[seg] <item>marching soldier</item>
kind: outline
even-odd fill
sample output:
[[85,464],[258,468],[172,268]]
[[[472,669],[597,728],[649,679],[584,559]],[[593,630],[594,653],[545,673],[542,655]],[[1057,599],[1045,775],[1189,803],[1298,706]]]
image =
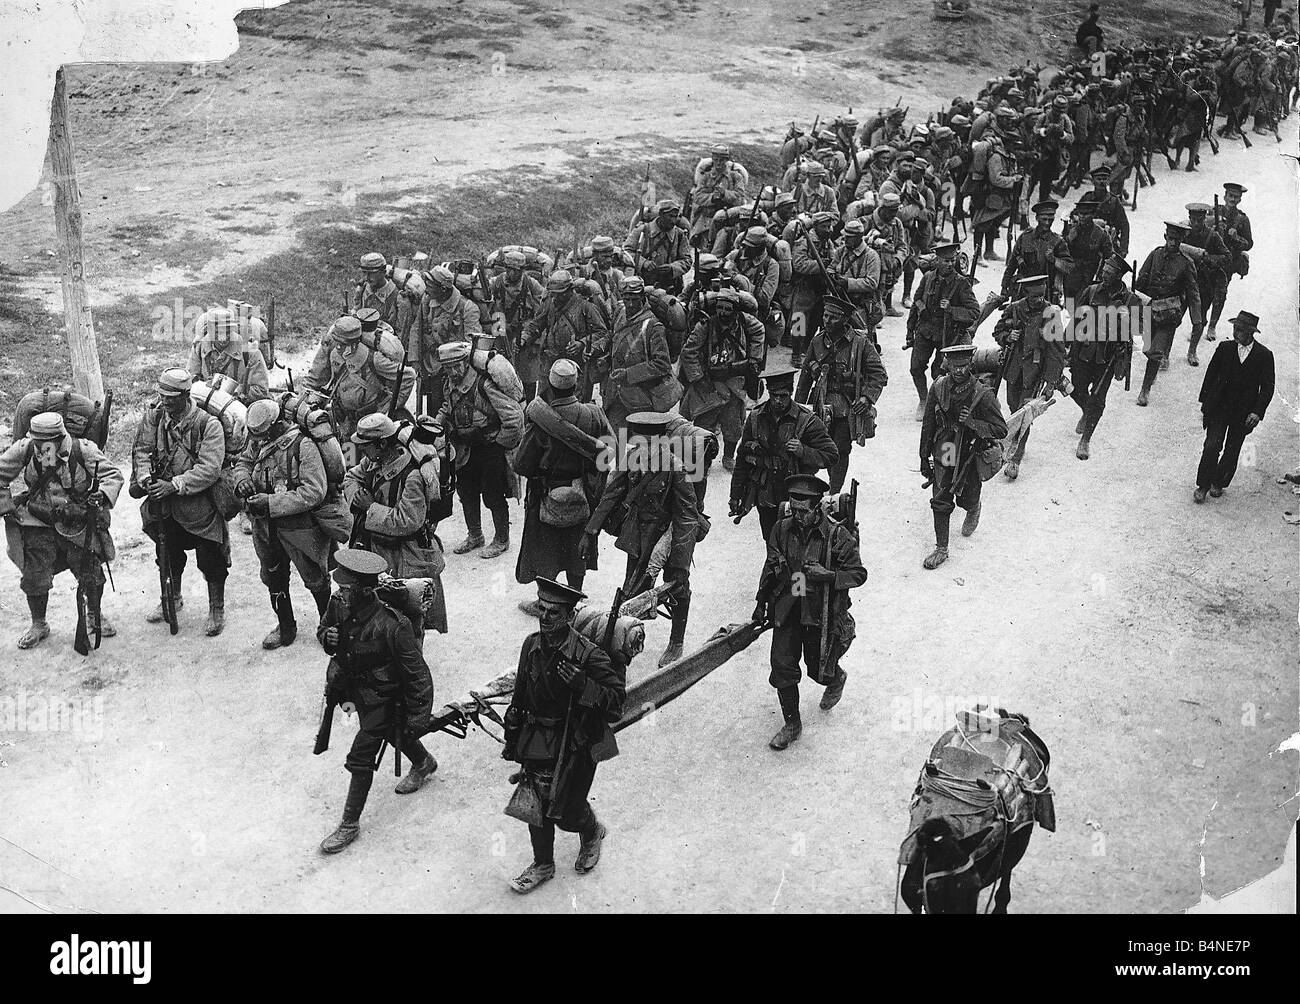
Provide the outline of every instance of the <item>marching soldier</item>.
[[1234,275],[1246,276],[1249,266],[1248,252],[1253,248],[1253,236],[1249,216],[1239,208],[1242,197],[1248,190],[1237,182],[1224,183],[1224,205],[1220,207],[1214,228],[1223,238],[1231,253],[1231,262],[1224,270],[1225,280],[1216,290],[1205,336],[1207,341],[1215,340],[1215,326],[1221,316],[1226,300],[1227,289]]
[[1067,228],[1064,240],[1070,263],[1068,268],[1062,275],[1062,288],[1066,299],[1076,299],[1084,288],[1095,282],[1102,263],[1114,253],[1113,245],[1108,235],[1095,224],[1096,200],[1088,193],[1078,200],[1076,208],[1076,221]]
[[931,366],[931,377],[937,379],[939,375],[941,350],[954,343],[969,340],[969,332],[980,308],[971,286],[972,279],[956,269],[955,262],[959,245],[948,242],[935,246],[935,267],[922,275],[907,321],[907,339],[903,348],[911,348],[910,372],[919,397],[915,420],[923,421],[927,392],[926,368]]
[[327,482],[324,465],[318,445],[293,424],[283,419],[279,405],[272,401],[258,401],[249,408],[246,422],[250,440],[234,471],[234,491],[244,500],[254,521],[253,544],[259,560],[261,581],[268,589],[278,625],[262,640],[263,649],[275,649],[292,644],[297,636],[297,625],[289,592],[290,566],[296,568],[305,587],[312,593],[320,617],[324,615],[330,596],[328,565],[332,541],[313,519],[312,512],[326,500]]
[[943,349],[947,373],[936,380],[929,390],[920,439],[920,469],[932,491],[931,505],[936,541],[935,550],[923,560],[923,568],[933,571],[947,560],[951,514],[958,505],[967,512],[961,530],[963,536],[970,537],[978,527],[981,511],[982,480],[975,468],[976,454],[986,443],[1004,438],[1008,428],[996,394],[971,373],[975,347],[968,343],[958,343]]
[[526,637],[521,648],[511,703],[505,715],[505,744],[501,756],[520,765],[520,771],[511,778],[519,784],[506,813],[528,822],[534,862],[509,884],[514,893],[527,894],[555,876],[554,843],[556,827],[580,835],[580,846],[574,869],[582,875],[596,868],[607,829],[597,818],[587,799],[598,763],[616,756],[619,751],[610,726],[621,717],[625,691],[624,673],[613,665],[609,655],[572,628],[574,608],[586,596],[548,579],[538,578],[539,630]]
[[381,344],[382,335],[363,338],[362,323],[355,315],[345,315],[334,322],[319,346],[309,371],[303,382],[305,388],[324,401],[331,414],[340,437],[349,436],[362,416],[378,411],[387,411],[391,404],[394,384],[402,379],[400,346],[394,346],[392,336]]
[[872,248],[877,251],[881,262],[881,276],[878,291],[883,299],[885,316],[902,317],[904,312],[893,305],[894,288],[904,269],[910,250],[906,228],[899,216],[901,200],[897,193],[887,192],[880,196],[878,206],[863,220],[866,231],[866,238]]
[[582,267],[580,271],[581,276],[596,282],[600,289],[600,295],[612,317],[621,299],[622,284],[625,277],[623,270],[615,265],[617,248],[613,239],[607,236],[597,236],[592,239],[591,245],[592,257],[590,263]]
[[547,373],[558,358],[569,358],[579,363],[581,375],[578,398],[586,403],[591,400],[593,387],[599,379],[601,370],[607,363],[609,330],[595,306],[574,292],[572,273],[558,268],[546,280],[547,297],[539,313],[525,324],[521,340],[523,347],[538,343],[538,374]]
[[524,401],[530,401],[535,396],[540,373],[540,348],[537,344],[525,345],[522,338],[525,325],[541,311],[545,293],[541,283],[525,271],[526,256],[520,251],[507,251],[503,256],[504,272],[492,278],[489,285],[495,308],[505,319],[508,354],[524,387]]
[[[1103,413],[1110,384],[1128,373],[1131,362],[1133,326],[1140,314],[1141,300],[1124,284],[1124,275],[1132,270],[1124,259],[1116,255],[1108,258],[1102,265],[1100,280],[1081,291],[1076,305],[1075,328],[1085,322],[1091,325],[1091,338],[1072,338],[1068,349],[1073,399],[1080,406],[1082,413],[1075,431],[1081,436],[1075,455],[1082,460],[1089,459],[1091,438]],[[1116,309],[1123,311],[1127,321],[1116,321]]]
[[1103,165],[1096,168],[1090,174],[1094,190],[1086,194],[1095,200],[1094,219],[1110,226],[1116,235],[1116,253],[1125,257],[1128,252],[1130,233],[1130,225],[1125,207],[1121,198],[1109,190],[1111,169]]
[[758,319],[766,324],[771,316],[773,303],[777,300],[780,277],[780,264],[769,252],[769,234],[765,227],[755,225],[747,229],[736,247],[726,255],[725,261],[733,264],[738,274],[747,281],[758,304]]
[[[523,426],[523,410],[517,377],[504,357],[488,355],[480,367],[469,343],[450,343],[439,347],[439,361],[444,368],[448,386],[438,421],[456,447],[457,491],[466,521],[467,537],[453,552],[460,555],[482,547],[481,559],[495,558],[510,548],[508,498],[516,494],[506,453],[519,445]],[[481,528],[480,498],[494,518],[494,540],[485,548]]]
[[666,198],[657,202],[655,219],[640,224],[631,231],[624,244],[624,249],[633,255],[637,272],[649,285],[657,286],[671,293],[680,292],[682,276],[690,269],[690,244],[687,230],[677,225],[681,207],[675,202]]
[[741,518],[757,506],[762,536],[767,540],[777,520],[780,505],[787,499],[786,482],[788,475],[834,468],[839,460],[838,448],[821,418],[809,408],[796,402],[793,398],[795,369],[777,366],[763,374],[768,398],[751,409],[745,420],[740,449],[732,478],[729,516]]
[[739,163],[732,161],[730,148],[724,144],[717,144],[710,149],[710,158],[701,160],[695,169],[692,194],[690,238],[692,245],[698,246],[707,234],[715,212],[740,205],[745,202],[747,197],[748,173]]
[[395,787],[396,794],[416,793],[438,766],[419,739],[430,730],[433,690],[431,675],[408,618],[381,601],[375,593],[379,574],[388,569],[383,557],[373,552],[343,548],[337,554],[334,576],[339,587],[318,627],[318,638],[330,659],[327,671],[326,702],[337,702],[348,715],[357,712],[359,729],[344,763],[351,778],[339,826],[319,844],[322,854],[339,853],[359,836],[359,823],[385,744],[392,744],[410,763],[408,771]]
[[866,242],[866,226],[859,218],[847,222],[843,227],[841,243],[835,248],[826,263],[831,274],[840,281],[850,304],[859,311],[862,319],[868,325],[867,334],[876,345],[875,327],[884,316],[879,291],[881,279],[881,255]]
[[838,221],[838,214],[829,210],[813,214],[811,227],[791,245],[792,288],[791,365],[797,367],[801,365],[805,347],[818,331],[822,320],[823,299],[827,291],[822,266],[829,262],[832,249],[833,230]]
[[[599,404],[579,402],[575,395],[579,375],[577,365],[567,358],[555,361],[548,377],[548,391],[525,406],[523,434],[513,460],[514,472],[527,480],[524,504],[525,514],[515,580],[524,585],[540,577],[553,579],[563,571],[570,587],[580,591],[589,564],[579,552],[587,521],[603,490],[604,475],[600,462],[611,429]],[[521,609],[533,616],[541,614],[538,603],[521,603]],[[644,284],[635,276],[624,280],[625,284]]]
[[814,215],[828,211],[838,220],[838,205],[837,194],[834,187],[827,183],[828,173],[827,168],[819,162],[812,161],[799,165],[803,175],[803,183],[794,188],[796,212]]
[[354,288],[351,299],[353,312],[358,313],[365,309],[373,309],[378,312],[380,320],[391,328],[397,334],[405,338],[414,313],[411,309],[409,300],[401,294],[397,286],[389,276],[389,266],[384,256],[377,252],[369,252],[362,256],[359,262],[363,280]]
[[386,414],[372,414],[362,419],[351,439],[358,451],[358,461],[344,476],[343,495],[354,517],[353,546],[369,550],[383,559],[385,567],[397,578],[429,578],[435,580],[438,595],[430,620],[423,626],[446,633],[445,597],[440,578],[445,562],[441,541],[436,535],[430,509],[440,498],[439,472],[434,456],[416,456],[409,445],[400,441],[398,424]]
[[[1033,204],[1031,209],[1036,221],[1035,227],[1022,233],[1016,240],[1004,271],[1001,293],[1005,304],[1016,291],[1016,284],[1025,276],[1046,276],[1055,281],[1068,274],[1073,265],[1066,239],[1052,229],[1059,203],[1051,199]],[[1052,281],[1046,295],[1055,302],[1057,282]]]
[[848,675],[839,664],[856,634],[848,591],[864,583],[868,575],[859,555],[858,541],[849,529],[830,519],[821,503],[828,484],[812,474],[794,474],[785,479],[783,490],[789,499],[789,515],[777,521],[767,539],[767,553],[760,580],[753,620],[773,623],[770,683],[776,690],[785,724],[768,743],[773,750],[783,750],[802,736],[799,702],[800,656],[810,679],[826,687],[820,702],[821,710],[831,710],[841,699]]
[[[624,426],[628,414],[640,411],[668,411],[678,401],[680,386],[673,371],[665,327],[647,306],[645,283],[638,275],[623,278],[622,300],[614,320],[609,374],[600,391],[605,417],[615,433]],[[523,581],[531,582],[534,576]]]
[[156,560],[165,584],[170,583],[170,592],[146,618],[149,623],[164,623],[170,601],[178,613],[183,608],[182,577],[187,562],[186,551],[194,550],[197,565],[207,581],[209,608],[204,634],[216,637],[224,628],[224,588],[230,562],[230,548],[226,517],[218,507],[216,494],[225,457],[225,437],[221,422],[196,407],[190,398],[191,376],[186,369],[167,369],[158,378],[159,404],[147,407],[136,431],[133,447],[130,495],[144,499],[141,509],[143,530],[156,543]]
[[[115,558],[115,548],[108,529],[110,513],[124,482],[121,474],[92,441],[69,435],[60,414],[47,411],[32,417],[27,436],[16,441],[0,455],[0,515],[4,515],[9,557],[21,571],[20,590],[26,595],[32,625],[17,639],[20,650],[36,647],[50,635],[46,617],[49,593],[55,576],[66,568],[77,579],[79,599],[84,596],[89,617],[88,630],[110,638],[117,632],[100,611],[105,578],[102,563]],[[15,481],[22,490],[16,498],[12,493]]]
[[684,418],[711,432],[721,430],[724,442],[724,467],[731,471],[744,420],[747,381],[759,373],[766,351],[766,339],[762,322],[738,310],[739,296],[734,290],[724,289],[715,294],[713,317],[704,315],[694,326],[683,347],[678,374],[685,387],[679,410]]
[[[993,336],[1002,350],[1002,374],[1006,382],[1006,395],[1009,412],[1013,414],[1033,397],[1051,393],[1061,381],[1066,358],[1059,312],[1047,299],[1047,275],[1025,276],[1019,280],[1020,296],[1006,308],[994,329]],[[1017,478],[1029,436],[1027,429],[1020,439],[1014,455],[1007,459],[1004,473],[1009,481]]]
[[1193,347],[1198,341],[1205,325],[1196,265],[1181,249],[1190,227],[1180,222],[1166,221],[1165,242],[1150,253],[1142,265],[1134,285],[1135,290],[1151,298],[1150,336],[1143,350],[1147,360],[1142,386],[1136,402],[1140,406],[1148,406],[1150,393],[1159,371],[1166,369],[1175,334],[1185,312],[1190,313],[1192,326],[1191,343]]
[[690,568],[700,526],[696,491],[685,469],[665,446],[672,415],[652,412],[639,412],[627,417],[629,437],[644,437],[643,443],[635,444],[620,468],[609,478],[600,501],[587,524],[581,554],[586,559],[595,555],[598,535],[618,509],[624,512],[617,534],[616,547],[627,554],[623,594],[632,597],[648,588],[648,569],[655,548],[664,532],[671,529],[673,535],[668,559],[663,566],[663,581],[677,584],[672,609],[672,626],[669,645],[658,663],[664,666],[680,657],[690,610]]
[[[1222,295],[1226,299],[1226,290],[1234,256],[1221,235],[1207,224],[1207,216],[1213,207],[1204,203],[1189,203],[1186,207],[1189,214],[1189,229],[1179,249],[1195,261],[1202,313],[1217,302]],[[1188,350],[1187,363],[1198,367],[1199,361],[1196,355],[1197,337],[1193,337]]]
[[825,305],[825,322],[819,335],[812,342],[800,373],[796,401],[801,404],[809,404],[827,427],[837,451],[836,460],[828,465],[831,493],[839,493],[846,479],[853,442],[863,445],[875,432],[875,404],[887,383],[886,369],[867,331],[854,328],[851,323],[853,305],[834,297],[827,297]]
[[[1016,196],[1016,186],[1023,181],[1023,175],[1014,172],[1014,159],[1007,153],[1002,129],[1014,129],[1017,114],[1013,110],[1000,108],[992,120],[993,124],[981,137],[989,146],[973,160],[969,182],[972,190],[971,221],[975,233],[974,252],[978,257],[982,246],[984,260],[1001,261],[994,248],[1001,224],[1019,211]],[[972,126],[972,142],[977,138]]]
[[219,308],[205,312],[196,324],[196,337],[190,351],[187,366],[193,380],[211,383],[214,377],[228,377],[238,386],[234,396],[246,405],[269,396],[268,373],[264,358],[257,345],[247,343],[240,330],[238,318],[230,310]]
[[477,304],[456,287],[455,276],[447,266],[439,265],[423,274],[425,287],[413,336],[414,344],[410,344],[410,355],[419,360],[419,372],[423,399],[421,411],[425,414],[437,414],[442,407],[446,383],[442,376],[439,355],[440,346],[454,342],[471,343],[475,336],[482,333],[482,314]]

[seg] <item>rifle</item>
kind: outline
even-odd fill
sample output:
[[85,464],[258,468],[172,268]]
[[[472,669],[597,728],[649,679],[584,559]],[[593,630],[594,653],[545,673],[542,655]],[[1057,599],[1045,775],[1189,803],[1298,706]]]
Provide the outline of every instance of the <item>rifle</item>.
[[[822,583],[821,635],[819,653],[819,679],[825,680],[829,662],[831,636],[829,620],[830,608],[830,598],[833,582]],[[851,483],[847,513],[846,529],[852,532],[856,530],[856,508],[858,488],[858,482],[855,478]],[[835,571],[831,567],[831,542],[833,531],[827,533],[822,566],[829,571]]]
[[266,360],[269,367],[274,368],[277,364],[275,349],[275,296],[271,294],[268,305],[266,320],[268,356]]
[[[824,262],[817,248],[812,234],[810,233],[807,240],[807,246],[812,254],[819,268],[823,280],[830,291],[838,298],[848,303],[852,303],[845,286],[837,284],[828,271]],[[861,309],[854,304],[850,319],[852,327],[856,329],[865,329],[869,327],[867,319],[862,313]]]
[[[331,686],[328,680],[324,691],[322,716],[313,750],[314,755],[319,755],[328,750],[330,743],[334,710],[341,703],[337,696],[342,688],[337,686]],[[345,672],[343,661],[348,657],[340,656],[350,644],[350,635],[352,619],[349,615],[338,625],[339,637],[333,661],[341,675]]]
[[342,293],[342,300],[343,308],[341,317],[351,313],[350,290],[344,289]]
[[[175,602],[175,586],[172,576],[166,526],[167,516],[170,505],[164,501],[155,503],[160,511],[157,526],[158,561],[160,580],[160,599],[164,619],[168,625],[170,634],[174,635],[178,633],[178,625]],[[150,483],[159,480],[157,473],[164,465],[160,451],[156,447],[151,453],[150,464],[151,472]]]
[[[76,596],[78,617],[74,639],[74,651],[83,656],[89,653],[88,621],[93,624],[94,641],[93,648],[98,649],[101,643],[100,611],[97,602],[92,610],[91,599],[79,583]],[[86,528],[81,547],[89,554],[94,553],[95,538],[99,517],[99,506],[86,500]],[[99,463],[97,459],[87,491],[87,498],[100,490]],[[108,573],[111,582],[111,564],[108,564]]]
[[1006,244],[1007,249],[1006,256],[1009,264],[1012,255],[1014,243],[1014,231],[1019,218],[1023,179],[1013,184],[1011,196],[1011,215],[1008,221]]

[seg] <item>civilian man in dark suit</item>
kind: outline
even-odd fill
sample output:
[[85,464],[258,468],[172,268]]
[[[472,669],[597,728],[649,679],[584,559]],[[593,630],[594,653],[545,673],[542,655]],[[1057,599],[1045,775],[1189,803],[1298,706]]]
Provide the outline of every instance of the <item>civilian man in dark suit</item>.
[[1274,362],[1272,353],[1254,338],[1258,325],[1258,316],[1242,310],[1232,321],[1235,340],[1219,344],[1207,370],[1200,394],[1206,436],[1193,497],[1195,503],[1203,503],[1207,494],[1218,499],[1230,483],[1237,466],[1239,453],[1245,437],[1261,422],[1274,391]]

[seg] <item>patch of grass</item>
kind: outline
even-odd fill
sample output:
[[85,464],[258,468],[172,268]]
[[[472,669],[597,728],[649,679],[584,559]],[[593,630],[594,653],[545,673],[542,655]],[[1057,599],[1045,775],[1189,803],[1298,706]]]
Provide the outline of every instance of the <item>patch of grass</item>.
[[274,225],[270,223],[260,223],[262,224],[242,225],[237,225],[222,227],[223,232],[232,232],[253,235],[264,235],[272,232],[276,229]]

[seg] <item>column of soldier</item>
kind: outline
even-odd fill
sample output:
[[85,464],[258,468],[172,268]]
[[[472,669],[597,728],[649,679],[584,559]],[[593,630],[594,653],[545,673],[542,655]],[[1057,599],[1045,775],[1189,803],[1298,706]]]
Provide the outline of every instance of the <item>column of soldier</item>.
[[[641,210],[622,244],[605,235],[557,260],[525,244],[496,250],[483,260],[412,269],[368,252],[346,313],[331,324],[301,385],[273,395],[255,322],[213,309],[201,319],[187,366],[165,369],[135,434],[129,483],[157,552],[161,602],[145,619],[177,632],[188,551],[208,584],[207,636],[222,634],[232,518],[246,519],[275,622],[262,647],[293,645],[298,626],[289,591],[291,566],[315,600],[331,699],[359,713],[360,729],[346,761],[351,780],[341,824],[320,846],[330,854],[352,843],[382,749],[390,741],[412,764],[396,791],[416,792],[437,766],[419,739],[430,727],[433,687],[421,647],[424,628],[447,631],[438,525],[459,497],[468,534],[452,554],[494,560],[511,549],[509,498],[522,496],[524,517],[515,578],[538,586],[538,600],[522,605],[541,625],[525,642],[506,726],[506,757],[521,764],[511,813],[529,821],[535,860],[510,886],[526,893],[554,875],[554,826],[581,834],[577,871],[595,868],[605,830],[586,802],[597,762],[617,752],[609,726],[622,712],[625,666],[571,626],[603,530],[625,554],[624,596],[641,594],[661,577],[673,625],[660,667],[683,657],[694,549],[708,531],[707,475],[716,456],[730,476],[729,513],[738,523],[755,508],[766,549],[753,621],[774,626],[770,676],[784,719],[770,746],[782,751],[802,735],[798,685],[803,672],[823,687],[822,710],[836,706],[848,677],[839,664],[854,635],[848,591],[866,581],[851,517],[825,497],[841,493],[852,448],[875,435],[875,404],[888,381],[876,338],[884,318],[904,317],[936,542],[923,567],[947,561],[951,512],[964,508],[963,536],[977,531],[983,479],[1018,475],[1032,418],[1058,388],[1080,405],[1078,457],[1087,460],[1111,382],[1128,373],[1129,340],[1063,344],[1042,334],[1058,294],[1082,306],[1152,306],[1139,405],[1146,405],[1185,312],[1191,312],[1190,366],[1200,338],[1214,340],[1231,276],[1245,273],[1252,237],[1240,183],[1223,184],[1223,205],[1191,204],[1128,285],[1128,200],[1154,181],[1149,160],[1156,151],[1194,171],[1220,111],[1223,137],[1240,136],[1247,112],[1266,133],[1293,107],[1294,90],[1239,83],[1236,69],[1262,52],[1294,69],[1295,37],[1270,47],[1253,38],[1106,52],[1106,77],[1090,62],[1048,75],[1026,68],[988,82],[978,96],[910,125],[905,107],[784,137],[782,183],[756,188],[724,144],[699,161],[685,208],[669,198]],[[79,616],[98,640],[115,632],[100,610],[105,565],[114,555],[107,519],[125,479],[85,432],[86,416],[68,408],[37,413],[0,460],[0,505],[32,618],[17,645],[30,650],[47,638],[46,606],[53,575],[68,568],[78,579]],[[1261,419],[1266,400],[1249,417],[1218,420],[1218,445],[1198,476],[1197,502],[1228,487],[1244,433]],[[195,403],[194,384],[221,383],[246,407],[247,442],[232,444],[223,420]],[[995,248],[1005,225],[1008,250],[1002,287],[981,305],[972,291],[978,260],[1001,260]],[[423,608],[399,610],[379,577],[426,582]],[[1091,180],[1062,234],[1054,199]],[[1259,318],[1243,310],[1231,322],[1238,346],[1250,346]],[[996,310],[995,349],[975,350],[973,331]],[[1202,113],[1206,90],[1227,65],[1229,82]],[[768,348],[788,345],[790,364],[767,363]],[[1026,204],[1037,225],[1015,235]],[[492,540],[483,535],[482,507],[493,516]],[[960,248],[966,222],[975,241],[969,255]],[[996,394],[1004,379],[1010,424]],[[609,442],[624,444],[609,472]]]

